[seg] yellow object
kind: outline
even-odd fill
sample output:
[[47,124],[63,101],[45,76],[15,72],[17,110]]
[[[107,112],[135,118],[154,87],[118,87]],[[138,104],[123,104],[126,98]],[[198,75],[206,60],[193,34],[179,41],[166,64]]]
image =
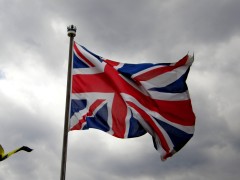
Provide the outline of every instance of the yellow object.
[[22,150],[27,152],[31,152],[32,150],[32,149],[26,146],[23,146],[12,151],[5,154],[4,155],[4,150],[0,144],[0,161],[2,161],[9,157],[10,156]]

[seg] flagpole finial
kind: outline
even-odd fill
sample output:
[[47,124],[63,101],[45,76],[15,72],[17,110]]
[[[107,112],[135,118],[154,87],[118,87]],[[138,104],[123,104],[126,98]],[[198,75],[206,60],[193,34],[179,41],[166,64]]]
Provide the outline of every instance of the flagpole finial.
[[76,26],[72,25],[69,25],[67,28],[68,36],[71,37],[75,37],[76,35],[76,30],[77,30]]

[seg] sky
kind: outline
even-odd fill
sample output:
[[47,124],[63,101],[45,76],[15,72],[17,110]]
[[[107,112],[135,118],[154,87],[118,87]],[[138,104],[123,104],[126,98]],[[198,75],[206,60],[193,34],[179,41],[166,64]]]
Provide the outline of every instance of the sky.
[[198,1],[182,0],[53,0],[0,0],[0,36],[0,143],[7,152],[25,144],[35,150],[30,153],[20,152],[0,163],[0,179],[17,180],[34,180],[46,179],[51,180],[60,179],[60,173],[66,90],[69,41],[67,34],[67,26],[73,24],[77,27],[77,34],[75,40],[97,54],[107,58],[126,63],[161,62],[174,62],[180,59],[189,52],[194,53],[195,59],[190,71],[187,82],[196,118],[195,134],[191,140],[176,154],[163,163],[160,159],[160,155],[153,147],[151,136],[147,134],[141,137],[132,139],[118,139],[98,130],[74,131],[69,133],[66,179],[77,180],[81,179],[92,180],[120,180],[124,179],[153,180],[157,179],[168,180],[223,180],[227,179],[236,180],[240,178],[240,120],[240,97],[238,93],[240,84],[240,53],[239,49],[240,39],[240,0],[204,0]]

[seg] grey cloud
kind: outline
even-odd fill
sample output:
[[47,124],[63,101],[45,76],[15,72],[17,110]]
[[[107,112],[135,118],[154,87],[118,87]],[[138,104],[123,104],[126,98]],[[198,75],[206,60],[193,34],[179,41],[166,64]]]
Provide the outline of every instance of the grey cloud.
[[[148,3],[141,1],[121,1],[121,3],[110,3],[107,1],[90,1],[91,3],[84,1],[78,5],[74,0],[69,3],[65,3],[56,10],[60,14],[64,14],[60,17],[67,22],[73,22],[78,27],[78,31],[76,39],[81,43],[89,45],[98,51],[106,51],[103,47],[107,47],[108,54],[114,58],[119,57],[119,51],[126,62],[130,60],[125,58],[133,56],[139,52],[144,53],[150,58],[156,60],[160,57],[167,59],[171,56],[170,51],[180,49],[185,53],[189,50],[193,50],[202,43],[213,44],[217,43],[221,41],[226,41],[233,36],[238,34],[239,28],[236,17],[239,16],[238,6],[240,5],[237,1],[200,1],[193,3],[189,1],[148,1]],[[185,44],[185,46],[179,46],[179,44]],[[145,56],[140,57],[143,61]],[[75,3],[74,7],[70,5]]]
[[[7,3],[3,1],[1,4],[1,8],[0,17],[2,24],[1,32],[2,36],[2,43],[0,43],[1,53],[1,63],[9,63],[9,59],[11,56],[11,63],[20,64],[27,60],[22,56],[28,56],[32,57],[31,61],[36,67],[40,64],[45,66],[45,68],[48,68],[50,72],[54,71],[59,74],[66,69],[61,68],[67,59],[68,46],[63,44],[59,44],[58,38],[53,34],[55,33],[51,25],[52,19],[54,19],[53,13],[48,9],[48,5],[43,1],[24,1],[24,3],[20,1],[18,2],[7,2]],[[61,49],[66,49],[66,51],[62,51]],[[56,51],[52,51],[53,48]],[[21,55],[18,54],[20,51]],[[67,34],[66,39],[67,41]]]
[[21,146],[24,145],[28,146],[34,149],[31,153],[20,152],[6,160],[2,162],[4,166],[0,174],[1,179],[5,179],[5,178],[13,180],[16,179],[36,179],[44,177],[47,178],[52,174],[56,179],[58,176],[58,170],[60,163],[59,159],[60,155],[61,143],[61,134],[62,136],[61,128],[55,128],[56,126],[51,123],[51,119],[45,117],[40,114],[33,114],[26,109],[16,104],[1,96],[1,106],[0,115],[1,123],[0,130],[1,134],[0,141],[2,145],[5,149],[5,151],[9,151]]
[[[69,132],[69,138],[67,172],[67,179],[118,179],[163,179],[168,180],[175,179],[179,180],[186,179],[238,179],[240,142],[239,137],[239,83],[239,34],[240,30],[238,21],[240,4],[237,0],[223,1],[177,1],[173,0],[159,1],[100,1],[96,0],[66,1],[0,1],[0,32],[2,36],[0,44],[1,51],[0,56],[0,143],[9,150],[19,145],[28,145],[35,149],[30,154],[21,153],[1,163],[0,179],[59,179],[61,155],[64,97],[62,103],[53,95],[46,97],[51,99],[52,105],[43,98],[40,103],[38,96],[30,91],[36,89],[47,89],[49,93],[61,91],[65,92],[66,72],[66,67],[68,55],[68,40],[66,29],[67,25],[74,24],[78,28],[75,40],[101,56],[131,63],[148,62],[152,61],[157,62],[173,61],[186,54],[188,50],[193,50],[195,54],[195,61],[189,74],[188,83],[194,109],[197,118],[195,135],[185,147],[174,156],[165,162],[161,162],[158,152],[154,149],[150,136],[141,137],[135,141],[127,140],[116,143],[114,138],[107,138],[100,132],[92,130],[85,132]],[[4,83],[12,81],[10,73],[16,70],[13,66],[18,68],[17,74],[22,77],[23,82],[32,82],[35,77],[39,84],[26,84],[26,89],[15,87],[16,83],[11,83],[12,87],[20,91],[17,95],[28,95],[29,101],[19,102],[14,101],[15,94],[6,95]],[[42,76],[34,76],[30,73],[26,72],[30,67]]]

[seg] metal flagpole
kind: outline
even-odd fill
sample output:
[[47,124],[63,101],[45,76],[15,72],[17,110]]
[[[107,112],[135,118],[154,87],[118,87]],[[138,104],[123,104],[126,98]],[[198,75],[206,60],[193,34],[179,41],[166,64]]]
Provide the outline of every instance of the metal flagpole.
[[61,173],[60,180],[65,180],[66,172],[67,151],[68,136],[69,120],[69,115],[70,99],[71,81],[71,77],[72,61],[72,57],[73,41],[76,34],[76,27],[73,25],[71,25],[67,27],[68,33],[69,38],[70,36],[69,54],[68,66],[67,85],[66,96],[65,115],[64,130],[63,139],[62,156],[61,169]]

